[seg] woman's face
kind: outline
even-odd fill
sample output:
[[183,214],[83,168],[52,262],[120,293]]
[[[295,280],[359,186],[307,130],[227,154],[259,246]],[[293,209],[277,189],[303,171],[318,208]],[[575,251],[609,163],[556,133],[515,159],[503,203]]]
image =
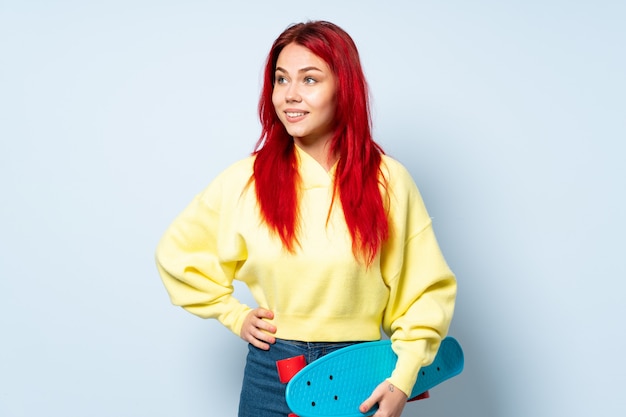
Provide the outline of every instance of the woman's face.
[[275,74],[275,80],[272,100],[276,113],[288,132],[301,147],[308,147],[326,143],[332,138],[336,106],[336,84],[335,77],[326,63],[308,49],[300,45],[293,43],[283,48],[278,57]]

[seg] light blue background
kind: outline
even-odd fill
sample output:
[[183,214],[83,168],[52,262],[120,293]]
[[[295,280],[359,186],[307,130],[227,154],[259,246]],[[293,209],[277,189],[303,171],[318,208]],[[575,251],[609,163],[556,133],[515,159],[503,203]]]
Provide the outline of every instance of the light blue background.
[[171,306],[156,272],[152,256],[158,239],[171,220],[219,171],[250,152],[260,132],[256,112],[262,64],[273,40],[290,23],[311,18],[331,20],[345,28],[357,41],[372,90],[376,139],[410,169],[425,198],[442,247],[459,280],[458,305],[451,332],[464,346],[467,361],[464,374],[433,390],[431,399],[407,406],[404,416],[443,417],[625,416],[624,320],[625,316],[624,216],[626,113],[626,7],[623,1],[320,1],[310,2],[248,1],[0,1],[0,416],[151,416],[235,416],[245,348],[244,343],[213,321],[204,321]]

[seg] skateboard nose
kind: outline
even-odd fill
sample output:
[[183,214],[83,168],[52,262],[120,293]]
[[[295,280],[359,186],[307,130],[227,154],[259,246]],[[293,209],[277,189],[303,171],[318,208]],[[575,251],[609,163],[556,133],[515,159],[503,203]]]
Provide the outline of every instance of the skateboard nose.
[[306,365],[306,360],[304,355],[301,355],[277,361],[276,360],[276,364],[280,382],[282,383],[286,383],[290,381],[296,373],[303,369]]

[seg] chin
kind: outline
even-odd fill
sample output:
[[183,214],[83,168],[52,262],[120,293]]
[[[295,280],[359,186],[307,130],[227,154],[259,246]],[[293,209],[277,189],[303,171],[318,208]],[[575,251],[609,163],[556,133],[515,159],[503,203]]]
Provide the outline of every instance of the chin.
[[306,136],[306,134],[299,130],[289,129],[287,129],[287,133],[293,138],[301,138]]

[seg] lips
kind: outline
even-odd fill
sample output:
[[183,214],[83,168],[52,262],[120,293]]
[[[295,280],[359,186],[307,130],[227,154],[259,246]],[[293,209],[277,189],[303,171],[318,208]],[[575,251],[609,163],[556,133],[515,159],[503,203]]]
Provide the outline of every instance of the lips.
[[305,118],[308,113],[309,112],[298,110],[285,110],[284,113],[287,121],[291,123],[294,123],[299,121]]

